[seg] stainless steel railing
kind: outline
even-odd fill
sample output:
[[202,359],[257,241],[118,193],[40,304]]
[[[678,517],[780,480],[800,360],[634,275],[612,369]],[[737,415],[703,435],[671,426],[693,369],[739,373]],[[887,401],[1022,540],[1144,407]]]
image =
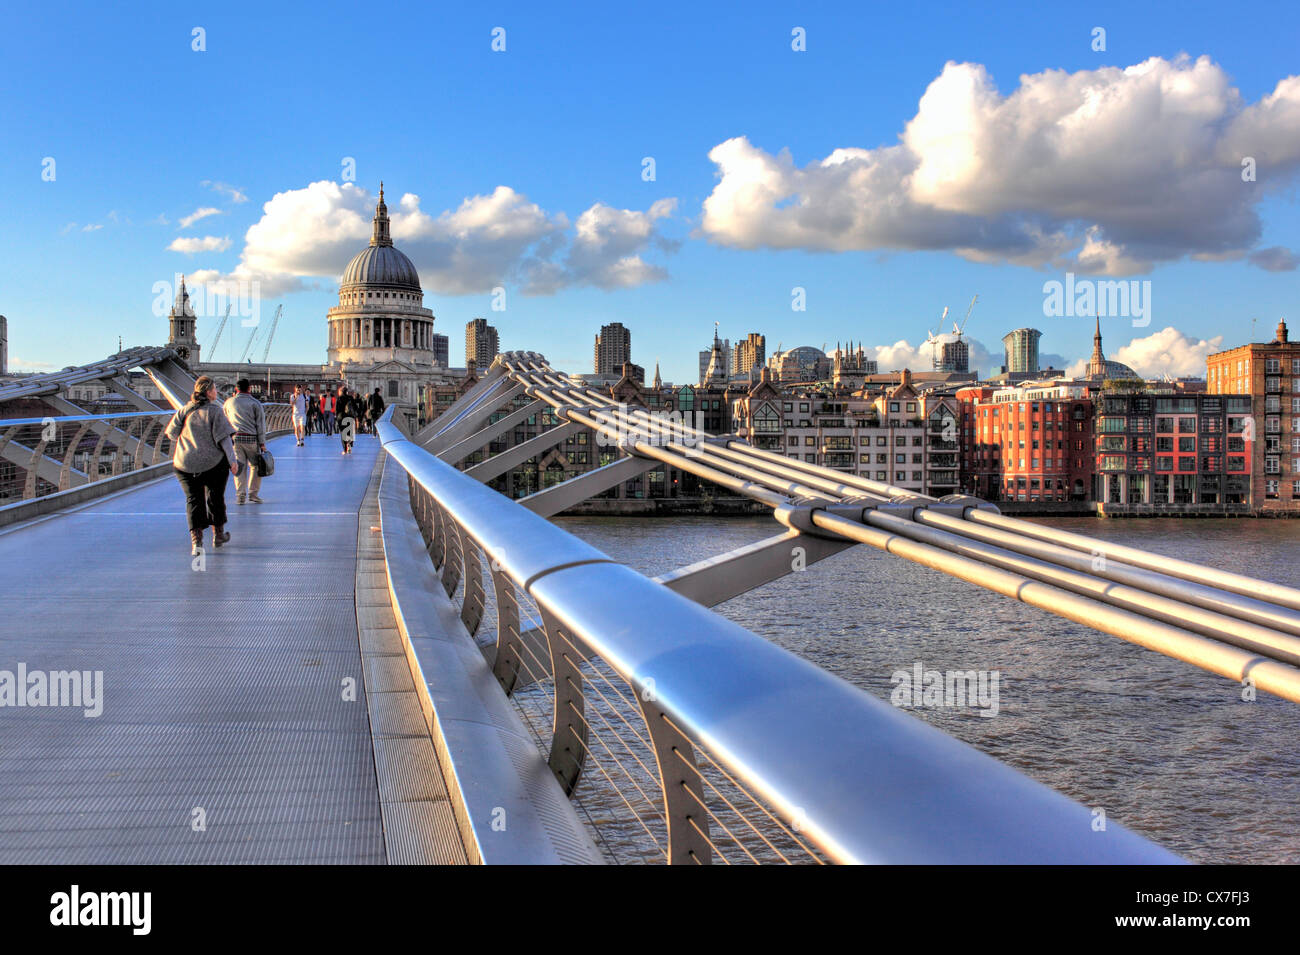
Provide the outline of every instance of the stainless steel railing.
[[[390,422],[391,408],[377,427],[385,452],[408,476],[411,504],[444,592],[430,597],[454,601],[468,640],[486,624],[496,629],[489,655],[502,690],[520,701],[558,783],[584,806],[606,843],[617,837],[671,863],[746,862],[1176,862],[1178,858],[1116,824],[1095,832],[1089,810],[619,563],[420,448]],[[598,817],[622,809],[623,831],[611,837]]]
[[[175,412],[163,410],[111,414],[52,416],[0,420],[0,506],[64,491],[169,462],[173,452],[172,441],[163,433]],[[284,433],[290,430],[290,405],[280,403],[266,403],[268,434]]]

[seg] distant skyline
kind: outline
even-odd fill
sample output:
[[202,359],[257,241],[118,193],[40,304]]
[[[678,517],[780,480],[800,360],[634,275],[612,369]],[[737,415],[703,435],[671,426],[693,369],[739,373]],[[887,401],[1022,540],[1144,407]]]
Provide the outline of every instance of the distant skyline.
[[[613,320],[631,329],[633,361],[677,383],[694,381],[715,327],[733,342],[760,331],[768,350],[861,340],[882,369],[929,369],[928,330],[947,332],[980,295],[968,327],[972,366],[987,374],[1002,362],[1001,336],[1022,325],[1042,330],[1042,363],[1079,368],[1091,352],[1094,318],[1049,316],[1043,285],[1067,278],[1149,282],[1149,325],[1128,316],[1101,319],[1107,356],[1145,373],[1204,374],[1206,353],[1271,336],[1280,316],[1296,326],[1300,232],[1294,192],[1300,170],[1300,85],[1294,53],[1300,15],[1291,4],[1255,4],[1241,17],[1213,5],[964,8],[805,10],[771,2],[747,5],[744,18],[680,3],[616,11],[592,4],[555,12],[520,6],[443,13],[427,7],[316,6],[309,18],[237,2],[199,14],[157,4],[124,11],[86,5],[11,10],[0,46],[5,143],[0,147],[0,312],[9,318],[11,368],[46,371],[167,338],[154,287],[184,272],[195,290],[258,282],[264,317],[284,305],[270,360],[317,363],[325,360],[326,320],[343,266],[366,243],[379,183],[384,180],[395,243],[415,261],[438,332],[448,336],[456,364],[466,322],[481,315],[499,329],[501,349],[536,349],[563,370],[590,371],[593,336]],[[237,359],[250,331],[232,322],[212,360]],[[199,318],[199,341],[210,342],[217,319]]]

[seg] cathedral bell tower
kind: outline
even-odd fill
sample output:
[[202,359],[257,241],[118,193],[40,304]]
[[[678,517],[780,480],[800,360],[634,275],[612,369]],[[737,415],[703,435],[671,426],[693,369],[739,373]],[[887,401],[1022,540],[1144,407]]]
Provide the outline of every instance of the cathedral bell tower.
[[196,316],[190,302],[183,275],[173,307],[169,314],[169,334],[168,345],[176,350],[178,357],[192,368],[198,365],[200,358],[200,346],[197,339]]

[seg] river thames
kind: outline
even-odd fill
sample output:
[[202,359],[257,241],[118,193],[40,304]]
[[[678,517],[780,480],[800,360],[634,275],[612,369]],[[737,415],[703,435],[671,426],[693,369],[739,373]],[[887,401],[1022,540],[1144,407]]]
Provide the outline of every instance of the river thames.
[[[977,707],[917,707],[909,712],[1193,861],[1207,863],[1300,863],[1300,707],[1262,693],[1249,703],[1236,683],[887,554],[860,545],[718,607],[720,613],[884,700],[890,700],[894,673],[913,669],[999,671],[997,714],[984,718]],[[1294,586],[1300,586],[1300,521],[1232,520],[1103,520],[1039,519],[1042,523]],[[559,526],[651,577],[779,532],[771,518],[671,518],[559,518]]]

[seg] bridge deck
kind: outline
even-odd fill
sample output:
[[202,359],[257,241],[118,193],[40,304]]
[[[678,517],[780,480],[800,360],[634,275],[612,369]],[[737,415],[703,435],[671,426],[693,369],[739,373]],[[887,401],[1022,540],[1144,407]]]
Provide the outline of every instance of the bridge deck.
[[[235,506],[233,483],[227,489],[232,542],[207,555],[206,570],[192,570],[180,487],[171,477],[0,534],[0,577],[5,606],[0,633],[0,671],[103,671],[103,713],[89,719],[76,707],[0,708],[0,863],[281,862],[384,862],[385,843],[355,609],[358,517],[378,452],[376,438],[360,435],[353,456],[341,457],[338,441],[315,435],[299,450],[290,436],[272,441],[278,471],[263,484],[264,505]],[[344,700],[344,679],[355,680],[356,701]]]

